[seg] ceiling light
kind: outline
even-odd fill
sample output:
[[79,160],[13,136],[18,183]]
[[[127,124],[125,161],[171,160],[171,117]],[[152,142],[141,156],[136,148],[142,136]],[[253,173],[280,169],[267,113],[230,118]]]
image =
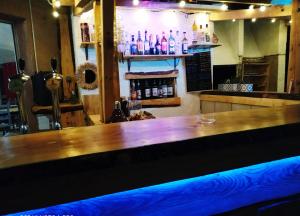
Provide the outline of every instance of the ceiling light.
[[181,0],[179,4],[179,7],[184,7],[186,3],[184,0]]
[[59,16],[59,13],[58,12],[54,10],[52,13],[52,15],[56,18],[60,17]]
[[264,12],[266,10],[266,6],[264,5],[260,6],[260,9],[258,9],[262,12]]
[[54,7],[59,8],[60,8],[61,4],[60,0],[56,0],[54,3]]
[[252,18],[251,21],[251,22],[255,23],[253,22],[256,22],[256,18]]
[[253,10],[254,9],[254,5],[250,5],[249,8],[249,10]]
[[236,20],[237,19],[232,19],[232,22],[235,22]]
[[291,25],[292,21],[292,20],[290,20],[289,22]]
[[133,5],[135,6],[139,5],[139,0],[133,0]]
[[271,21],[271,23],[275,23],[276,22],[276,18],[272,18]]
[[228,10],[228,5],[226,4],[222,4],[221,9],[221,10],[225,11]]

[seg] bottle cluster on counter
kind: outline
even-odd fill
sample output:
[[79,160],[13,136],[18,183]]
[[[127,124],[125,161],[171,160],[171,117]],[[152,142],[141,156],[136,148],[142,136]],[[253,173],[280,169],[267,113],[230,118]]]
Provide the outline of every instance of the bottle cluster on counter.
[[188,40],[186,36],[186,32],[183,32],[182,39],[179,31],[176,31],[176,36],[173,35],[173,31],[171,29],[167,39],[165,32],[162,32],[162,36],[158,35],[150,34],[148,37],[148,32],[149,31],[145,30],[144,35],[144,40],[142,39],[142,35],[139,30],[136,38],[135,35],[131,35],[131,42],[126,35],[126,41],[119,44],[119,51],[128,55],[165,55],[170,54],[168,55],[183,54],[188,54]]
[[199,44],[214,43],[218,43],[218,39],[216,35],[214,33],[212,34],[210,33],[210,29],[208,24],[203,24],[197,25],[196,22],[195,20],[192,26],[193,35],[192,44]]
[[135,80],[131,80],[130,83],[130,96],[131,100],[139,100],[156,99],[161,98],[174,97],[174,79],[170,78],[166,79],[155,79]]

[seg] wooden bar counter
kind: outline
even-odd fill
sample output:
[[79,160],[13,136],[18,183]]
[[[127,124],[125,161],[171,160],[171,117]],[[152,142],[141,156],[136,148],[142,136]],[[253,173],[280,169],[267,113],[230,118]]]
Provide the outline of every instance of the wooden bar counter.
[[208,174],[292,156],[299,155],[300,151],[300,105],[291,105],[289,106],[215,113],[216,122],[212,124],[200,124],[199,116],[177,117],[101,125],[89,127],[83,127],[4,138],[0,138],[0,214],[20,211],[48,206],[145,186]]

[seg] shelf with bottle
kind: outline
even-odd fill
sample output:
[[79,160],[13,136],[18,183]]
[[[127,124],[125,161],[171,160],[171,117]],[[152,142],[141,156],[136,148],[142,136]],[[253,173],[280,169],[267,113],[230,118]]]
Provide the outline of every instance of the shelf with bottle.
[[176,86],[176,78],[162,78],[158,79],[130,79],[130,96],[131,100],[140,100],[143,105],[148,107],[151,106],[179,106],[181,101],[179,97],[177,97]]

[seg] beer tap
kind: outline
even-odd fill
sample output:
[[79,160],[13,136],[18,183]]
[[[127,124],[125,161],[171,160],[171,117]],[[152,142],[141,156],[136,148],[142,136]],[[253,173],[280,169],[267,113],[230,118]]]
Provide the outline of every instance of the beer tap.
[[10,91],[15,92],[17,96],[17,101],[21,123],[20,124],[20,132],[24,134],[27,133],[29,128],[28,123],[27,114],[24,101],[24,86],[26,82],[30,79],[30,76],[26,75],[24,71],[25,67],[25,62],[23,59],[19,59],[18,63],[18,67],[19,69],[16,75],[11,76],[9,79],[9,87]]
[[53,121],[53,128],[57,130],[61,130],[62,128],[60,120],[61,116],[61,112],[59,104],[59,94],[58,89],[59,91],[60,84],[63,78],[63,77],[61,74],[57,73],[57,60],[53,58],[51,60],[52,73],[47,76],[46,79],[46,87],[50,90],[52,97],[52,101]]

